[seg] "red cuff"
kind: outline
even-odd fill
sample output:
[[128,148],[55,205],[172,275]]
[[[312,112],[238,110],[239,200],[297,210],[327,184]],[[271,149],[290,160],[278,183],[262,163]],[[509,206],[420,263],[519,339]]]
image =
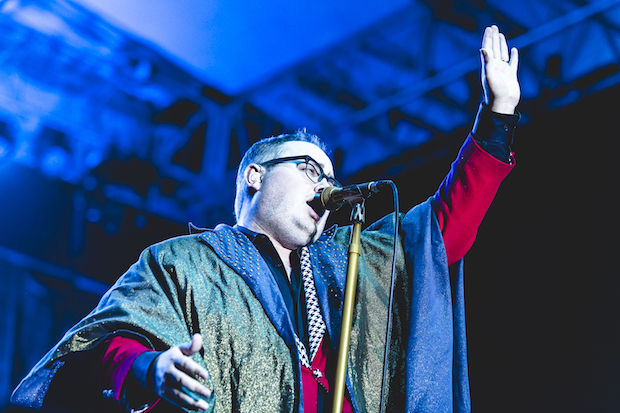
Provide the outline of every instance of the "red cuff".
[[104,382],[106,387],[112,387],[114,392],[114,400],[118,401],[120,397],[122,387],[133,362],[137,356],[147,351],[154,351],[141,343],[137,340],[121,336],[115,336],[110,339],[106,340],[103,344],[107,346],[101,361]]
[[449,266],[453,264],[463,257],[472,246],[480,224],[493,200],[502,181],[515,166],[514,154],[511,154],[512,164],[505,163],[497,159],[482,149],[470,135],[462,147],[457,158],[452,164],[450,171],[440,186],[434,197],[434,207],[443,236]]

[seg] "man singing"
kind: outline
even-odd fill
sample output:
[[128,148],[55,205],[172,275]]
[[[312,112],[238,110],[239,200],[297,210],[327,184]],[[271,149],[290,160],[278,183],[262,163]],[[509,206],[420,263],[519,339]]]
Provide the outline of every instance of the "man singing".
[[[97,307],[67,333],[18,386],[11,397],[15,406],[67,412],[131,411],[298,412],[330,412],[341,323],[350,226],[324,229],[328,213],[313,201],[328,186],[338,186],[327,150],[318,137],[302,132],[265,139],[254,144],[244,156],[238,170],[235,206],[236,226],[219,225],[214,229],[194,229],[191,235],[171,239],[149,247],[103,297]],[[504,37],[495,25],[484,30],[481,53],[484,100],[471,132],[436,194],[401,216],[396,263],[395,301],[388,359],[384,358],[393,240],[393,213],[363,230],[343,407],[343,412],[379,412],[383,366],[387,362],[386,403],[389,411],[426,412],[471,412],[465,341],[462,259],[471,246],[479,226],[500,185],[515,164],[509,145],[519,116],[514,113],[521,94],[517,78],[518,52],[508,48]]]

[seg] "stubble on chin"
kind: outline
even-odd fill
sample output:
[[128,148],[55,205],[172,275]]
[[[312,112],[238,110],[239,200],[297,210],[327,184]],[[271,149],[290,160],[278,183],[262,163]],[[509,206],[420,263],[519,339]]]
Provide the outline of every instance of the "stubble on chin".
[[299,245],[298,248],[301,247],[305,246],[312,242],[317,232],[317,228],[316,225],[311,229],[313,230],[309,230],[309,228],[300,228],[297,230],[301,233],[309,234],[302,240],[300,240],[303,244],[304,245]]
[[307,225],[300,222],[287,226],[290,229],[282,231],[282,227],[278,228],[279,230],[274,231],[275,239],[284,247],[291,250],[295,250],[299,248],[307,245],[312,242],[317,231],[317,227],[315,225],[311,230]]
[[302,247],[312,243],[318,230],[317,225],[313,225],[311,229],[303,224],[300,224],[297,229],[299,235],[304,234],[303,238],[301,237],[297,238],[296,242],[303,245],[297,245],[294,249]]

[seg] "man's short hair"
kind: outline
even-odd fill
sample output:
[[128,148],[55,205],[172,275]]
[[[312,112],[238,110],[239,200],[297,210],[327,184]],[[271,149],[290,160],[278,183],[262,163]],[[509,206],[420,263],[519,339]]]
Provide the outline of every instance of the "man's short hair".
[[312,143],[318,147],[329,156],[330,152],[328,147],[317,135],[311,134],[306,132],[305,127],[292,134],[282,134],[261,139],[252,145],[245,153],[241,161],[237,172],[236,181],[236,192],[234,204],[235,219],[239,220],[242,203],[247,188],[244,184],[244,171],[250,164],[255,163],[259,164],[266,161],[280,157],[281,151],[281,147],[285,142],[298,141]]

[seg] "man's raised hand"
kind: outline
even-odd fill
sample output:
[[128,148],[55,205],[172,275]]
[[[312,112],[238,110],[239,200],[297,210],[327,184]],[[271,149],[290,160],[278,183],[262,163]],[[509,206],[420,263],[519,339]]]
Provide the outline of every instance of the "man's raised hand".
[[493,112],[505,114],[514,114],[517,105],[520,99],[520,86],[517,77],[518,61],[519,59],[518,50],[514,47],[509,51],[505,37],[499,30],[497,26],[494,25],[485,29],[482,41],[482,48],[480,49],[482,65],[481,76],[483,88],[485,104],[489,105]]

